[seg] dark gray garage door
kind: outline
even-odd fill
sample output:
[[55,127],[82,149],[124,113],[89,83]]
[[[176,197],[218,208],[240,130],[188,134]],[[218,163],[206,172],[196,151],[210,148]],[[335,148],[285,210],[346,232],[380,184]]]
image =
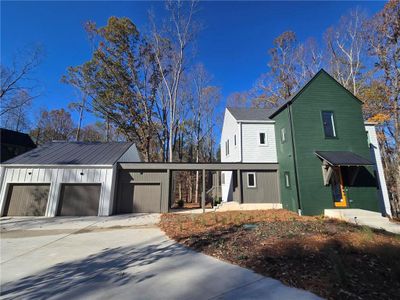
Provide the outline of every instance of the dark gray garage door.
[[143,184],[135,183],[133,189],[133,212],[138,212],[159,213],[161,210],[161,185],[156,183],[154,184]]
[[10,184],[6,204],[4,212],[4,215],[11,216],[43,216],[45,215],[49,192],[50,184]]
[[[242,172],[243,194],[243,203],[280,203],[279,193],[278,176],[276,171],[259,171],[255,172]],[[250,182],[256,186],[249,187],[249,182],[248,174],[256,174],[255,182]]]
[[98,212],[101,186],[100,184],[63,184],[61,190],[58,212],[58,216],[97,216]]

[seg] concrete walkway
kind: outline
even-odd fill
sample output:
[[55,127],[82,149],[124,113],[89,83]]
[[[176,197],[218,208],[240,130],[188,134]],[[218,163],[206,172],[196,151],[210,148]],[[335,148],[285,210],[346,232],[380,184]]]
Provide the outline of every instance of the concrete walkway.
[[387,218],[382,216],[380,213],[366,210],[358,209],[325,209],[324,215],[328,217],[337,218],[349,222],[360,225],[365,225],[373,228],[386,230],[386,231],[398,234],[400,234],[400,224],[392,222]]
[[140,215],[120,216],[101,218],[21,218],[1,220],[1,298],[8,299],[194,299],[319,299],[314,295],[305,291],[285,286],[281,282],[257,274],[249,270],[223,262],[211,257],[190,250],[170,240],[156,226],[159,215]]

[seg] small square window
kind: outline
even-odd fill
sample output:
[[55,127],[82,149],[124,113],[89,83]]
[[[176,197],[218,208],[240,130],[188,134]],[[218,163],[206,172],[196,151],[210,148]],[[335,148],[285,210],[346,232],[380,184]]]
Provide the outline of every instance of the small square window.
[[287,188],[291,187],[290,186],[290,177],[289,172],[285,172],[284,174],[285,186]]
[[265,132],[260,132],[259,135],[259,145],[267,145],[267,136]]
[[281,141],[282,143],[286,142],[286,132],[285,128],[281,128]]
[[247,187],[251,188],[255,188],[256,186],[256,174],[254,173],[247,173]]
[[336,136],[335,124],[334,119],[334,113],[329,111],[322,111],[322,117],[324,132],[326,138],[335,138]]

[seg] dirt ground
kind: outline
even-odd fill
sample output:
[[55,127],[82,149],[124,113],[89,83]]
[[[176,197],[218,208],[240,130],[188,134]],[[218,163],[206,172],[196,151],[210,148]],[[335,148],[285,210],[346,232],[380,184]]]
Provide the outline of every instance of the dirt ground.
[[354,225],[341,221],[319,217],[301,217],[294,213],[283,210],[268,210],[264,211],[237,211],[200,214],[162,214],[160,225],[168,236],[185,245],[212,256],[253,270],[264,275],[280,280],[287,285],[308,290],[328,299],[399,299],[400,291],[400,236],[381,231]]

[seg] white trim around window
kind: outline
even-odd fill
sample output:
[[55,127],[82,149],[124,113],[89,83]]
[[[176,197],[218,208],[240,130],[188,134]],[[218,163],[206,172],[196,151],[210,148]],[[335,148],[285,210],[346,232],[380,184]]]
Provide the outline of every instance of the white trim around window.
[[[266,132],[264,131],[259,131],[258,134],[258,145],[261,146],[268,146],[268,136]],[[263,141],[264,143],[261,142]]]
[[[257,186],[256,177],[256,173],[254,172],[250,172],[248,173],[247,174],[247,187],[250,188],[256,188]],[[252,176],[252,181],[251,179]]]

